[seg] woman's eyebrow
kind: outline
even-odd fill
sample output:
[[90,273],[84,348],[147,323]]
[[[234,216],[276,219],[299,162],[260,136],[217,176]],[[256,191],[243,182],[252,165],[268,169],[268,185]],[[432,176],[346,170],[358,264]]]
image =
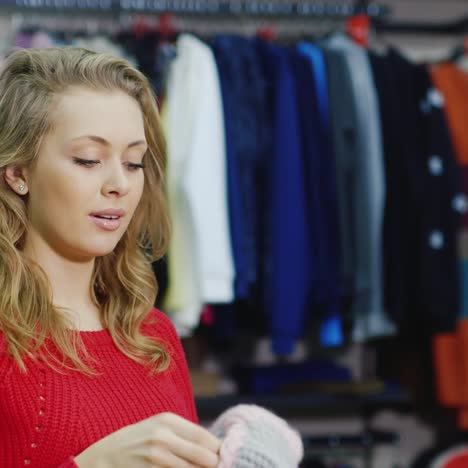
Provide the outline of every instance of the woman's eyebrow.
[[[107,147],[111,146],[110,142],[103,138],[99,136],[93,135],[84,135],[72,139],[72,141],[83,139],[88,139]],[[147,142],[144,140],[138,140],[131,143],[126,147],[129,148],[142,145],[147,145]]]

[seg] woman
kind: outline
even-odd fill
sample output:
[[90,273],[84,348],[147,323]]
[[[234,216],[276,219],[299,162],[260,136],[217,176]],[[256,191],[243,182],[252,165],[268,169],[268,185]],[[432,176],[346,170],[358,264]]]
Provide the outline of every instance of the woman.
[[185,357],[172,324],[161,312],[153,308],[158,287],[150,264],[166,252],[170,231],[164,198],[164,177],[165,149],[154,95],[146,78],[123,60],[77,48],[17,50],[7,58],[0,76],[0,166],[2,173],[0,192],[0,353],[0,467],[37,467],[216,467],[220,441],[199,426]]

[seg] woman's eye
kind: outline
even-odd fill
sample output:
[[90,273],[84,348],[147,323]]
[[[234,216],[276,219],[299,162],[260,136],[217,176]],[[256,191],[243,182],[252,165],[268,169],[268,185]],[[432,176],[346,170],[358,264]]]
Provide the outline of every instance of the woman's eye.
[[[81,165],[87,167],[91,167],[95,165],[100,163],[100,161],[98,160],[91,160],[74,157],[73,159],[76,164]],[[142,162],[141,164],[133,163],[126,163],[127,168],[131,171],[135,171],[139,169],[143,169],[145,166]]]
[[78,158],[74,157],[73,160],[75,163],[86,167],[91,167],[100,162],[96,160],[90,160]]
[[143,169],[145,166],[142,162],[141,164],[133,163],[128,163],[127,166],[130,170],[135,171],[139,169]]

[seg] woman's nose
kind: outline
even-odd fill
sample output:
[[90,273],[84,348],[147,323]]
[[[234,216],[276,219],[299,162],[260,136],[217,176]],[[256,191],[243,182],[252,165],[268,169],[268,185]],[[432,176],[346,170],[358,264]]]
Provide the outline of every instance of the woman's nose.
[[127,194],[130,188],[130,182],[128,176],[126,167],[120,162],[115,162],[109,163],[108,169],[105,180],[103,184],[103,191],[105,195],[114,194],[118,196],[122,196]]

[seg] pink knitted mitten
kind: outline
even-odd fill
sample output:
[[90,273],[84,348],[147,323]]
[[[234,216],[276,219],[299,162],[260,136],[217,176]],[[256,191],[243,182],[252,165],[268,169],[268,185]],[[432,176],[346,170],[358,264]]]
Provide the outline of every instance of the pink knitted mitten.
[[303,456],[303,447],[301,439],[298,433],[288,425],[286,421],[267,410],[258,406],[243,404],[229,409],[219,416],[210,428],[211,432],[218,437],[224,439],[220,451],[220,463],[217,468],[297,468]]

